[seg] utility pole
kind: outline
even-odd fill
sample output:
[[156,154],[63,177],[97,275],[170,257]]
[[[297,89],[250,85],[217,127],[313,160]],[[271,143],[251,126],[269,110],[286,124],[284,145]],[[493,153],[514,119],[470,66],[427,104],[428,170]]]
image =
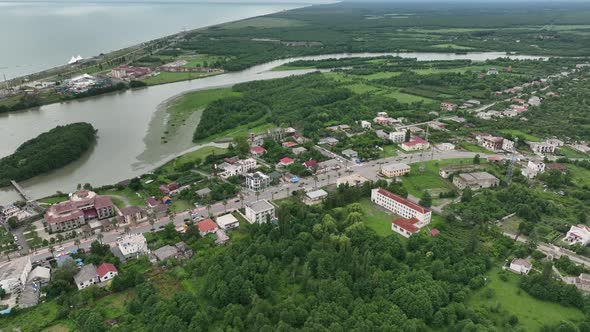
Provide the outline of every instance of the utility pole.
[[[507,184],[510,185],[512,180],[513,172],[514,165],[516,158],[514,151],[510,154],[509,166],[508,164],[507,175]],[[518,137],[516,137],[515,140],[514,144],[514,148],[515,150],[518,143]]]

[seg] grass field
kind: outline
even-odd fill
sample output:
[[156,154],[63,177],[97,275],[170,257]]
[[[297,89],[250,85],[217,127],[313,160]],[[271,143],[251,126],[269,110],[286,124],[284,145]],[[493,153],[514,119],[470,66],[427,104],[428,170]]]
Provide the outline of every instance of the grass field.
[[[11,331],[15,330],[27,332],[41,331],[42,330],[56,325],[55,319],[56,321],[58,310],[58,304],[53,301],[42,303],[35,307],[25,309],[19,315],[13,316],[2,317],[0,321],[0,325],[4,331]],[[73,322],[65,321],[60,325],[68,326],[69,328],[73,328]],[[52,330],[56,332],[61,330]]]
[[104,316],[106,320],[110,320],[119,317],[124,311],[126,303],[134,298],[135,294],[133,289],[130,289],[117,293],[112,294],[100,299],[96,303],[98,308],[103,308]]
[[380,158],[384,158],[397,156],[397,151],[396,146],[392,145],[385,145],[381,148],[383,148],[383,151],[380,152]]
[[474,48],[470,47],[453,44],[439,44],[437,45],[433,45],[430,47],[437,48],[445,49],[462,50],[471,50]]
[[590,155],[583,153],[572,148],[567,146],[563,146],[559,148],[560,153],[567,158],[575,159],[580,158],[590,158]]
[[[536,299],[519,289],[518,284],[519,276],[508,272],[508,281],[505,282],[499,279],[498,273],[502,271],[498,268],[494,268],[488,274],[488,279],[489,283],[483,288],[479,290],[469,299],[467,304],[472,308],[480,308],[490,316],[498,326],[507,320],[510,314],[516,315],[519,321],[518,325],[526,331],[538,331],[542,325],[556,324],[563,320],[580,321],[585,317],[581,311],[575,308],[568,308],[555,303],[543,301]],[[495,313],[488,308],[498,306],[502,309]]]
[[517,129],[503,129],[499,132],[503,134],[517,136],[523,138],[527,141],[541,141],[541,139],[540,138],[533,135],[527,134]]
[[420,164],[416,163],[411,165],[411,172],[402,178],[404,187],[406,188],[411,195],[418,197],[422,196],[423,191],[427,190],[433,192],[433,196],[439,192],[444,191],[448,191],[454,189],[453,185],[439,176],[439,171],[440,167],[464,164],[469,164],[473,161],[470,159],[449,159],[445,160],[424,162],[424,169],[422,172],[419,170]]
[[390,98],[394,98],[399,102],[404,103],[408,103],[419,102],[421,101],[426,103],[433,102],[434,102],[434,100],[427,98],[415,95],[400,92],[400,91],[395,90],[391,90],[389,91],[382,94],[382,95]]
[[570,172],[572,176],[572,183],[580,187],[586,186],[590,186],[590,170],[574,165],[568,164],[567,167]]
[[389,214],[383,209],[374,204],[368,199],[364,199],[359,202],[362,207],[363,211],[363,220],[367,226],[372,229],[380,236],[384,237],[390,235],[394,233],[391,228],[391,222],[395,216],[393,214]]
[[466,142],[459,142],[458,145],[462,148],[466,150],[471,152],[488,153],[494,153],[478,145],[472,143]]
[[147,79],[143,80],[146,84],[151,85],[155,85],[175,82],[188,80],[195,79],[203,77],[215,75],[223,73],[223,71],[216,71],[209,73],[183,72],[179,73],[169,72],[160,72],[158,75],[149,77]]
[[376,73],[368,75],[362,76],[364,78],[370,80],[376,80],[385,79],[398,76],[402,73],[398,72],[378,72],[380,73]]
[[205,66],[205,63],[209,68],[215,62],[220,61],[218,60],[222,60],[226,57],[203,54],[197,54],[199,55],[192,56],[185,59],[185,60],[189,62],[183,67],[201,67]]
[[[138,197],[136,192],[130,188],[126,188],[122,190],[111,189],[111,190],[100,191],[99,194],[106,195],[112,195],[125,197],[131,205],[140,206],[145,206],[145,198],[148,198],[144,194],[140,192]],[[117,203],[114,198],[113,201],[116,205]],[[118,201],[120,201],[119,199],[115,199]]]
[[167,111],[169,115],[169,118],[167,122],[167,129],[168,133],[174,133],[175,129],[184,124],[189,117],[194,113],[203,109],[210,103],[217,100],[230,97],[236,97],[241,95],[241,93],[232,91],[232,88],[224,88],[218,89],[197,91],[184,94],[172,101],[168,106]]
[[306,25],[305,22],[292,19],[279,18],[271,17],[258,17],[256,18],[248,19],[240,21],[229,23],[223,25],[223,29],[241,29],[253,27],[256,28],[268,28],[291,27],[297,27]]
[[466,66],[464,67],[438,69],[440,68],[434,68],[420,69],[412,70],[416,73],[420,75],[426,75],[442,73],[464,73],[468,71],[477,72],[481,71],[483,69],[487,69],[487,66]]
[[359,94],[376,91],[380,89],[379,88],[369,85],[361,83],[356,83],[354,84],[346,86],[353,92]]
[[199,160],[203,161],[208,155],[213,154],[221,154],[226,153],[227,149],[210,146],[206,146],[199,149],[185,154],[169,162],[162,166],[162,169],[169,172],[173,171],[174,165],[179,164],[183,164],[189,162],[195,162]]

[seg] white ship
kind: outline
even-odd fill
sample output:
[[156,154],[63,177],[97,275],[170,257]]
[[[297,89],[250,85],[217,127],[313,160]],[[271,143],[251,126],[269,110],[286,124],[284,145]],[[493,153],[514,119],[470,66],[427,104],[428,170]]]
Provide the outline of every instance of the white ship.
[[83,56],[82,58],[81,55],[77,55],[79,56],[72,56],[69,62],[67,63],[70,64],[74,64],[82,60],[83,60]]

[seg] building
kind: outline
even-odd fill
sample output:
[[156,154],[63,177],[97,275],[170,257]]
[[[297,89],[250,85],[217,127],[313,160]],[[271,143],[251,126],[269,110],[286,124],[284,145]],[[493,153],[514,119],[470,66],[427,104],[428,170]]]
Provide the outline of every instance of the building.
[[80,270],[74,277],[75,283],[79,290],[83,289],[95,284],[99,283],[99,279],[96,268],[93,264],[89,264],[83,266]]
[[582,273],[578,277],[574,278],[573,283],[576,287],[582,291],[586,292],[590,292],[590,274]]
[[305,147],[296,147],[292,149],[292,151],[295,155],[299,155],[308,151],[307,150]]
[[520,274],[524,274],[525,275],[529,273],[532,267],[532,264],[528,261],[524,259],[516,258],[515,258],[511,261],[509,269],[513,272]]
[[419,222],[419,220],[415,218],[406,219],[401,217],[396,217],[392,222],[392,230],[397,233],[407,238],[414,234],[419,232],[420,228],[416,226]]
[[261,200],[248,204],[247,204],[245,208],[245,216],[248,221],[253,224],[256,223],[265,223],[270,220],[274,220],[276,218],[275,213],[275,206],[266,200]]
[[121,209],[120,210],[121,215],[125,223],[132,223],[134,224],[141,220],[144,216],[142,209],[136,206],[128,206],[130,207],[125,207]]
[[266,175],[263,173],[259,171],[258,171],[254,173],[248,173],[246,176],[246,187],[251,190],[258,191],[263,189],[269,186],[271,182],[271,180],[270,176]]
[[243,176],[252,171],[256,169],[257,165],[256,159],[251,158],[242,160],[238,160],[232,163],[227,162],[227,161],[217,166],[217,168],[224,170],[219,174],[223,178],[228,178],[234,176]]
[[111,76],[118,79],[125,80],[139,78],[147,75],[151,73],[151,69],[147,67],[139,67],[124,65],[116,67],[111,70]]
[[95,270],[98,276],[100,282],[104,282],[112,279],[116,276],[118,275],[118,271],[116,267],[113,264],[105,262],[98,266],[99,267]]
[[546,143],[552,145],[556,147],[561,147],[565,145],[566,144],[562,141],[558,139],[554,138],[550,139],[548,139],[547,138]]
[[342,155],[346,157],[354,160],[358,159],[358,153],[354,150],[350,149],[346,149],[342,151]]
[[455,165],[457,166],[453,166],[441,167],[439,170],[439,174],[442,178],[446,179],[450,177],[451,174],[463,171],[463,172],[467,172],[472,171],[479,169],[480,165]]
[[213,233],[220,228],[218,226],[212,219],[208,218],[204,220],[197,223],[196,225],[199,230],[199,232],[202,237],[208,234]]
[[115,215],[115,210],[114,205],[109,197],[105,196],[100,196],[93,192],[88,190],[82,190],[70,195],[69,200],[64,202],[58,203],[50,206],[47,210],[44,217],[44,222],[47,228],[53,232],[58,232],[70,230],[86,224],[88,220],[109,218]]
[[285,157],[279,160],[279,166],[285,167],[289,166],[294,163],[294,159],[293,159],[289,157]]
[[475,172],[473,173],[462,173],[458,175],[453,178],[453,184],[458,188],[462,190],[468,187],[472,190],[478,190],[484,188],[498,187],[500,180],[494,176],[486,172]]
[[440,106],[441,111],[445,111],[448,112],[455,111],[457,108],[457,104],[451,102],[445,101],[446,102],[442,102]]
[[590,241],[590,227],[585,225],[579,224],[577,225],[572,225],[566,235],[563,241],[571,245],[576,244],[580,244],[585,247]]
[[287,142],[283,142],[282,145],[285,148],[293,148],[299,145],[297,144],[299,143],[292,141],[285,141]]
[[317,189],[319,190],[310,191],[306,193],[306,200],[309,202],[319,202],[324,200],[328,195],[328,194],[325,190],[321,189]]
[[515,145],[514,141],[509,140],[507,139],[503,139],[502,146],[502,150],[509,152],[514,152],[515,150]]
[[435,145],[435,148],[440,151],[448,151],[455,150],[455,145],[451,143],[440,143]]
[[312,159],[305,161],[302,165],[312,172],[316,170],[317,168],[318,162],[315,160]]
[[324,137],[326,138],[322,138],[318,141],[318,145],[327,145],[334,146],[338,144],[339,142],[339,140],[335,138],[331,137]]
[[533,96],[528,99],[528,104],[532,106],[539,106],[541,103],[541,98],[537,96]]
[[406,132],[404,131],[395,131],[389,133],[389,139],[394,143],[403,143],[405,140]]
[[527,143],[532,151],[536,153],[541,154],[554,153],[556,148],[556,146],[548,143],[546,142],[527,142]]
[[167,259],[176,257],[178,254],[178,250],[179,249],[174,246],[169,245],[165,245],[165,246],[159,248],[153,251],[153,255],[156,257],[157,261],[163,261]]
[[228,240],[229,242],[229,237],[224,230],[220,229],[218,229],[215,233],[216,238],[215,243],[215,244],[220,245],[225,244]]
[[409,173],[411,169],[409,165],[404,164],[400,163],[392,163],[394,164],[390,164],[384,165],[382,166],[380,171],[383,176],[394,178],[392,177],[397,177],[402,176]]
[[487,72],[486,74],[489,76],[490,75],[498,75],[499,73],[497,69],[498,68],[490,68]]
[[430,223],[432,214],[430,210],[408,200],[381,188],[376,189],[372,189],[371,196],[371,201],[376,204],[379,205],[403,218],[408,219],[414,218],[418,220],[414,225],[419,228],[420,228]]
[[371,129],[372,127],[371,123],[367,121],[363,120],[360,121],[361,127],[361,128],[366,129]]
[[528,178],[532,178],[536,177],[539,173],[543,173],[545,171],[546,165],[543,161],[544,160],[529,160],[526,167],[521,170],[521,174],[526,177]]
[[342,177],[337,180],[337,188],[341,185],[347,185],[351,187],[353,186],[357,187],[370,180],[362,176],[357,173],[354,173],[347,176]]
[[209,188],[201,188],[203,189],[196,190],[195,193],[198,197],[202,198],[210,194],[211,193],[211,189]]
[[259,157],[265,154],[267,151],[266,149],[260,146],[252,146],[250,149],[250,151],[251,155],[255,157]]
[[10,294],[19,291],[26,283],[30,272],[32,268],[31,261],[29,256],[17,258],[5,263],[4,265],[0,266],[0,287],[4,290],[6,294]]
[[405,151],[415,151],[427,149],[430,147],[430,143],[420,137],[414,136],[408,142],[404,142],[399,146]]
[[148,254],[149,250],[147,246],[147,242],[143,234],[132,234],[123,237],[117,244],[119,249],[124,257],[127,259],[140,256],[141,255]]
[[491,151],[501,151],[504,139],[502,137],[498,137],[490,135],[486,136],[481,137],[480,144],[485,148]]
[[226,230],[235,228],[239,227],[239,220],[230,213],[231,214],[226,214],[217,218],[216,222],[219,227],[223,230]]

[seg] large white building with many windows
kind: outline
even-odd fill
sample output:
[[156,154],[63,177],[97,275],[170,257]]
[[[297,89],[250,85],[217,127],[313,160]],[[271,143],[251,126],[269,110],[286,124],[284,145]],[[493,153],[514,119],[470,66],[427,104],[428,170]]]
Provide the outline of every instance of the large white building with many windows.
[[260,200],[245,206],[245,216],[248,221],[253,224],[256,223],[266,223],[269,219],[271,220],[275,219],[275,206],[267,200]]
[[371,195],[371,201],[376,204],[381,206],[405,219],[410,219],[415,218],[418,222],[414,224],[418,229],[430,223],[432,213],[429,209],[425,208],[402,197],[381,188],[377,189],[373,189]]

